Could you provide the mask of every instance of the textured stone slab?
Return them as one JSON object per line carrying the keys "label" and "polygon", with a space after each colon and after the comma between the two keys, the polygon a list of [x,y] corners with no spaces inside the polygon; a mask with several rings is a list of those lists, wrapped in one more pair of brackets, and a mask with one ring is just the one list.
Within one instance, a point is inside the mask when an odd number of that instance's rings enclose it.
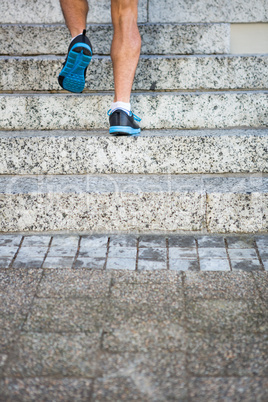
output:
{"label": "textured stone slab", "polygon": [[126,270],[130,270],[134,271],[136,268],[136,259],[134,258],[117,258],[109,257],[107,261],[106,269]]}
{"label": "textured stone slab", "polygon": [[197,258],[196,260],[190,259],[192,260],[180,259],[174,259],[170,258],[169,261],[169,268],[170,270],[179,271],[199,271],[199,264]]}
{"label": "textured stone slab", "polygon": [[[133,90],[192,90],[215,89],[267,89],[268,85],[268,59],[267,55],[253,56],[205,56],[141,56],[138,65],[133,85]],[[62,66],[65,57],[49,56],[8,57],[3,55],[0,59],[0,66],[2,73],[0,79],[0,91],[40,91],[61,90],[57,78]],[[101,57],[95,56],[88,69],[85,91],[109,91],[114,89],[113,80],[112,63],[110,57],[105,56]]]}
{"label": "textured stone slab", "polygon": [[[64,20],[61,10],[60,3],[52,0],[48,0],[44,3],[39,0],[29,0],[22,5],[20,0],[3,0],[1,4],[2,11],[0,21],[3,23],[44,23],[62,23]],[[105,0],[88,0],[89,10],[87,22],[94,23],[104,23],[111,22],[111,18],[110,3]],[[141,0],[139,3],[139,21],[147,21],[147,0]]]}
{"label": "textured stone slab", "polygon": [[232,269],[233,271],[237,270],[241,270],[250,272],[251,271],[262,270],[262,268],[258,259],[249,260],[243,259],[237,259],[235,260],[231,260]]}
{"label": "textured stone slab", "polygon": [[[148,131],[143,131],[140,137],[130,138],[114,137],[105,132],[65,132],[61,131],[43,132],[38,131],[28,132],[0,132],[0,174],[69,174],[100,173],[193,173],[268,172],[267,154],[268,144],[268,130],[262,130],[206,130],[190,131],[186,130]],[[212,247],[217,240],[208,240],[208,246]],[[102,245],[106,246],[108,237]],[[221,245],[225,243],[220,239]],[[196,244],[191,243],[191,248]]]}
{"label": "textured stone slab", "polygon": [[74,258],[70,257],[58,257],[56,256],[50,257],[49,253],[43,265],[43,268],[72,268],[74,262]]}
{"label": "textured stone slab", "polygon": [[10,234],[8,235],[4,234],[6,235],[0,235],[0,244],[1,250],[3,246],[4,247],[18,248],[19,244],[20,245],[22,238],[22,236],[20,235],[14,235]]}
{"label": "textured stone slab", "polygon": [[195,1],[187,0],[149,0],[149,13],[148,18],[150,22],[223,22],[264,22],[268,21],[268,9],[266,0],[255,0],[253,4],[249,2],[245,2],[241,0],[234,0],[230,2],[229,0],[199,0]]}
{"label": "textured stone slab", "polygon": [[[132,108],[142,119],[141,127],[145,129],[180,128],[190,129],[209,128],[229,128],[241,126],[262,128],[268,126],[267,110],[268,106],[268,92],[257,92],[250,92],[170,93],[149,93],[134,94],[132,98]],[[34,130],[75,129],[93,129],[108,128],[108,118],[106,114],[113,99],[112,94],[84,94],[80,95],[68,94],[0,94],[1,115],[0,122],[0,129],[11,130],[30,129]],[[90,117],[87,110],[91,110]]]}
{"label": "textured stone slab", "polygon": [[260,180],[249,177],[221,177],[191,176],[187,178],[178,175],[158,176],[130,176],[126,175],[98,176],[87,176],[44,176],[27,178],[18,176],[12,178],[3,176],[0,180],[0,201],[3,219],[1,225],[1,231],[46,230],[69,230],[103,232],[112,231],[132,232],[139,231],[145,233],[151,231],[201,230],[203,226],[214,232],[237,232],[267,231],[267,214],[268,180],[265,176]]}
{"label": "textured stone slab", "polygon": [[200,259],[200,270],[203,271],[230,271],[230,265],[228,260],[223,258],[222,259],[210,258],[206,257],[208,258],[204,258]]}

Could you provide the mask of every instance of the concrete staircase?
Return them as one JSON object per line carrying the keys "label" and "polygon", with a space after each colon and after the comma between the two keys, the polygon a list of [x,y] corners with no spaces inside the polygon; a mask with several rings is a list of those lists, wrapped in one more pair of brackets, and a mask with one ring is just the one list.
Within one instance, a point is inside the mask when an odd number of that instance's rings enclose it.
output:
{"label": "concrete staircase", "polygon": [[268,231],[268,54],[230,54],[230,23],[268,21],[268,4],[261,0],[246,3],[241,0],[218,2],[207,0],[195,2],[184,0],[142,0],[139,4],[139,18],[142,41],[142,53],[133,88],[132,108],[142,119],[141,126],[143,130],[141,137],[127,138],[109,136],[107,112],[112,99],[113,82],[109,48],[112,36],[108,1],[89,0],[88,32],[95,54],[88,71],[86,89],[83,94],[76,95],[61,91],[56,78],[63,62],[70,39],[68,32],[64,25],[58,1],[39,1],[3,0],[1,4],[0,29],[0,148],[0,232],[68,231],[91,232],[174,232],[183,231],[251,233]]}

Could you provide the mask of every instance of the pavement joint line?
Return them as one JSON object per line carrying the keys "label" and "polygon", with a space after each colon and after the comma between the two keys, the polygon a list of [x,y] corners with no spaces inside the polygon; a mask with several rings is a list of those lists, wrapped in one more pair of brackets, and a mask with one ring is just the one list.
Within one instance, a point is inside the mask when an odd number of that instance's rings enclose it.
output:
{"label": "pavement joint line", "polygon": [[78,244],[76,253],[74,259],[72,266],[72,269],[76,268],[75,267],[76,262],[79,254],[81,241],[82,240],[82,236],[79,236]]}
{"label": "pavement joint line", "polygon": [[106,270],[107,266],[108,257],[110,245],[110,237],[109,235],[107,242],[107,246],[106,246],[107,248],[105,260],[103,268],[103,270]]}
{"label": "pavement joint line", "polygon": [[137,247],[136,260],[135,267],[135,271],[138,271],[138,267],[139,251],[139,247],[140,237],[138,237],[137,240]]}
{"label": "pavement joint line", "polygon": [[8,267],[8,269],[12,268],[12,266],[21,248],[22,244],[24,240],[24,234],[21,239],[20,243],[15,254],[14,255]]}
{"label": "pavement joint line", "polygon": [[40,268],[43,269],[43,264],[44,266],[45,261],[50,250],[51,245],[53,240],[53,236],[51,236],[48,246],[47,250],[44,257],[43,261]]}
{"label": "pavement joint line", "polygon": [[258,257],[258,259],[262,269],[262,271],[265,271],[264,265],[258,249],[258,248],[255,238],[253,241],[254,248]]}
{"label": "pavement joint line", "polygon": [[232,265],[228,249],[228,245],[227,240],[228,239],[224,238],[225,248],[227,256],[227,257],[229,264],[231,273],[233,271],[232,266]]}
{"label": "pavement joint line", "polygon": [[201,271],[200,260],[199,254],[198,241],[196,238],[194,238],[195,242],[197,257],[198,267],[199,271],[197,272],[200,272]]}
{"label": "pavement joint line", "polygon": [[169,272],[170,268],[169,253],[169,239],[170,238],[166,237],[166,248],[167,264],[167,269]]}

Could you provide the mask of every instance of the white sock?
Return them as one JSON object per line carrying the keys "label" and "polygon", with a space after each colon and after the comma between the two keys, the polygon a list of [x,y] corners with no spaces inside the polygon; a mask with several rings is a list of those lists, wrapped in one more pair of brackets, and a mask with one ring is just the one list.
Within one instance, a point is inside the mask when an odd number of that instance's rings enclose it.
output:
{"label": "white sock", "polygon": [[72,41],[77,37],[83,34],[83,32],[81,32],[81,33],[77,35],[74,37],[72,37]]}
{"label": "white sock", "polygon": [[131,106],[130,108],[130,103],[123,102],[119,101],[115,102],[113,102],[111,106],[111,112],[112,112],[116,109],[121,109],[128,113],[129,114],[130,114]]}

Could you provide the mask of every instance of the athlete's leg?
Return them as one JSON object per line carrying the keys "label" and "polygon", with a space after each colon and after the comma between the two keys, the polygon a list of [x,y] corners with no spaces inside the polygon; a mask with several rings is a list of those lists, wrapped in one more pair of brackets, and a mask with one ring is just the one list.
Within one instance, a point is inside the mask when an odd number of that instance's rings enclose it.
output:
{"label": "athlete's leg", "polygon": [[61,7],[62,9],[66,24],[73,38],[83,32],[86,27],[86,21],[88,10],[88,5],[87,0],[60,0]]}
{"label": "athlete's leg", "polygon": [[120,101],[129,103],[132,85],[140,54],[141,40],[138,28],[137,26],[138,0],[111,0],[112,24],[113,22],[114,34],[111,49],[111,56],[113,64],[114,80],[115,91],[114,102]]}

